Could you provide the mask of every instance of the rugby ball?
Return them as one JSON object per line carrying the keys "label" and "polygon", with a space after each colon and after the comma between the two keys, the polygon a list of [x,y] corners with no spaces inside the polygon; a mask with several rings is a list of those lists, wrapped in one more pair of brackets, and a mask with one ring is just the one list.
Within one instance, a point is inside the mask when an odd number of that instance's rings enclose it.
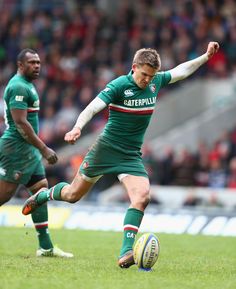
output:
{"label": "rugby ball", "polygon": [[158,239],[155,234],[151,233],[145,233],[135,242],[133,253],[134,251],[134,260],[136,265],[141,269],[149,269],[154,266],[158,258],[160,250],[160,244]]}

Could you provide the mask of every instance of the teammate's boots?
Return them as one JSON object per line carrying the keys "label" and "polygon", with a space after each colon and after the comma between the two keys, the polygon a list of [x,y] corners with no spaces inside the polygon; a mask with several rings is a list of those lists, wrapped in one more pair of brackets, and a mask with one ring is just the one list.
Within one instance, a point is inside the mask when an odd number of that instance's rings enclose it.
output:
{"label": "teammate's boots", "polygon": [[56,246],[55,246],[52,248],[47,250],[40,248],[36,251],[36,256],[39,257],[57,257],[68,258],[72,258],[75,256],[71,253],[65,252]]}

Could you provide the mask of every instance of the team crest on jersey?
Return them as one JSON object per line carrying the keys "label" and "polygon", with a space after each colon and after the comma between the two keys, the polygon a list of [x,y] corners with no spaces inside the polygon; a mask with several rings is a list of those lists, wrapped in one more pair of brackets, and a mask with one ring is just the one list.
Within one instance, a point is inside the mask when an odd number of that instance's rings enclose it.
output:
{"label": "team crest on jersey", "polygon": [[134,92],[130,89],[128,89],[124,91],[125,97],[130,97],[134,95]]}
{"label": "team crest on jersey", "polygon": [[149,86],[151,91],[153,92],[151,93],[155,93],[156,89],[156,85],[155,84],[150,84]]}

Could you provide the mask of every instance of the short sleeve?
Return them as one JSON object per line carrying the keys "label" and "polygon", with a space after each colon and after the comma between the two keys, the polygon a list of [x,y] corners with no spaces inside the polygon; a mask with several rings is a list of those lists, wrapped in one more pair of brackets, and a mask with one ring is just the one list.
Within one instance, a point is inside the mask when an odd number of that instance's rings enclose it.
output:
{"label": "short sleeve", "polygon": [[27,103],[28,97],[28,93],[26,88],[22,86],[18,85],[17,85],[10,87],[8,91],[9,97],[9,108],[12,109],[23,109],[23,110],[28,108],[28,101]]}
{"label": "short sleeve", "polygon": [[105,87],[105,89],[101,91],[98,95],[98,97],[104,101],[107,105],[114,102],[116,97],[118,94],[116,86],[111,82]]}
{"label": "short sleeve", "polygon": [[159,74],[161,77],[161,87],[163,87],[169,84],[170,80],[171,80],[171,76],[170,72],[166,71],[167,72],[160,72]]}

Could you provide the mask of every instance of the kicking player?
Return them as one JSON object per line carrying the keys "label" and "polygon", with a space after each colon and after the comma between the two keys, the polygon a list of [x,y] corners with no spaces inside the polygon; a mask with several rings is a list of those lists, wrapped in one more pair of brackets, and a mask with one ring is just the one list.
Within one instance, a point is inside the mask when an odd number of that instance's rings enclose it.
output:
{"label": "kicking player", "polygon": [[118,261],[118,265],[123,268],[127,268],[134,264],[133,253],[133,246],[137,232],[141,224],[145,209],[149,202],[150,198],[150,187],[148,175],[143,164],[141,154],[141,147],[143,143],[144,135],[149,123],[155,106],[158,93],[161,88],[169,84],[183,79],[189,76],[216,53],[220,45],[216,42],[209,42],[206,53],[190,61],[183,63],[168,71],[160,73],[161,63],[159,55],[156,50],[148,48],[138,50],[134,56],[131,70],[129,74],[121,76],[110,82],[86,108],[80,114],[74,127],[65,136],[65,141],[73,145],[81,135],[81,131],[94,115],[108,106],[110,111],[109,118],[107,123],[103,131],[85,157],[83,162],[77,174],[71,184],[62,182],[49,189],[45,188],[40,190],[25,202],[22,212],[26,215],[32,213],[37,208],[50,200],[66,201],[72,203],[79,201],[93,186],[102,176],[109,173],[116,174],[127,192],[130,200],[130,206],[126,213],[124,220],[124,227],[123,240]]}
{"label": "kicking player", "polygon": [[[0,205],[2,205],[11,199],[20,183],[25,185],[32,194],[36,193],[41,188],[49,187],[45,174],[45,170],[42,161],[42,156],[47,160],[49,164],[53,164],[57,162],[57,156],[55,152],[47,146],[38,136],[38,132],[39,122],[38,118],[39,106],[39,99],[38,94],[32,82],[34,79],[38,78],[40,70],[40,59],[38,55],[34,50],[28,49],[24,49],[19,54],[17,60],[18,73],[11,78],[5,90],[4,95],[5,115],[6,129],[0,139]],[[40,257],[44,256],[73,257],[73,254],[65,252],[52,244],[48,230],[48,215],[47,204],[45,203],[32,213],[32,218],[38,237],[39,247],[36,252],[36,256]]]}

